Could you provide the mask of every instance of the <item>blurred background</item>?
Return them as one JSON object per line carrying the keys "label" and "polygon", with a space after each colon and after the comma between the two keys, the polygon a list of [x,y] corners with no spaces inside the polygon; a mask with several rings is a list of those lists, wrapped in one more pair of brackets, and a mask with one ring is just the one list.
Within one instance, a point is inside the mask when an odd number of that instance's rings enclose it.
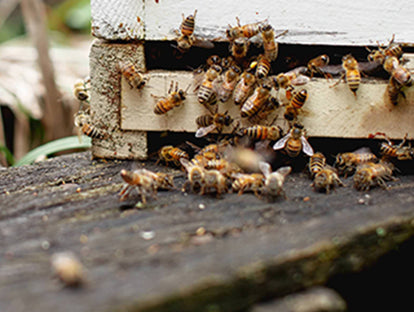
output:
{"label": "blurred background", "polygon": [[73,125],[73,116],[79,108],[79,102],[74,98],[72,89],[75,82],[88,76],[88,59],[89,49],[92,39],[90,32],[91,15],[90,10],[90,0],[0,0],[0,166],[8,166],[13,164],[29,151],[45,142],[73,135],[77,133]]}

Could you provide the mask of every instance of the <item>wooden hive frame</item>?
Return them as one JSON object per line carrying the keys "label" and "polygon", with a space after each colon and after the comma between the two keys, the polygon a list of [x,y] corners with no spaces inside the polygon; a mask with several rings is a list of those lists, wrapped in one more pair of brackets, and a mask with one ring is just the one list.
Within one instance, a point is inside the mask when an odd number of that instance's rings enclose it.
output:
{"label": "wooden hive frame", "polygon": [[[348,28],[346,32],[336,31],[317,32],[321,26],[309,19],[305,34],[301,33],[301,23],[293,24],[286,19],[286,14],[274,13],[269,17],[261,0],[248,10],[230,11],[225,15],[227,4],[223,3],[223,8],[214,8],[199,1],[186,1],[158,3],[122,0],[123,4],[97,0],[92,1],[93,33],[98,39],[93,42],[90,52],[90,72],[92,80],[91,95],[91,106],[95,125],[104,129],[110,133],[110,138],[103,140],[93,139],[93,155],[97,157],[114,158],[146,159],[148,150],[147,131],[196,132],[196,125],[194,121],[197,116],[207,113],[206,109],[198,103],[196,94],[191,91],[183,105],[161,116],[153,114],[155,102],[151,94],[165,96],[171,80],[177,81],[182,88],[193,82],[192,71],[151,70],[147,72],[144,46],[147,42],[164,40],[174,41],[175,35],[172,29],[178,28],[181,22],[181,13],[190,14],[197,8],[196,28],[195,33],[210,38],[219,38],[224,36],[224,30],[229,23],[234,24],[236,15],[245,23],[266,19],[277,29],[289,29],[288,35],[280,38],[280,42],[291,44],[313,44],[324,45],[333,43],[353,47],[374,46],[377,39],[382,39],[383,44],[387,43],[385,37],[393,35],[378,26],[374,33],[365,33],[346,24],[337,26],[340,30]],[[411,119],[414,114],[414,88],[408,88],[405,93],[406,97],[397,107],[391,104],[385,92],[387,79],[363,79],[355,97],[344,82],[331,89],[332,82],[322,78],[313,78],[305,87],[310,95],[306,103],[306,116],[302,120],[309,136],[316,137],[367,138],[370,133],[385,132],[392,138],[401,140],[407,132],[409,140],[414,138],[414,126]],[[141,90],[131,89],[119,72],[118,62],[122,61],[130,61],[150,78],[146,86]],[[396,33],[396,37],[399,42],[414,42],[414,33],[401,27],[405,20],[398,21],[394,18]],[[230,102],[220,105],[220,111],[228,110],[233,117],[239,116],[238,108]],[[410,70],[414,70],[414,56],[406,55],[408,62],[405,66]],[[371,29],[374,22],[369,19],[361,29]],[[344,12],[344,19],[351,18],[353,13],[349,10]],[[321,12],[319,7],[319,13],[329,17],[330,9],[325,7],[326,12]],[[164,21],[154,17],[166,16],[161,12],[170,12]],[[309,13],[314,9],[307,4],[303,10]],[[383,10],[388,14],[399,14],[395,11]],[[211,21],[207,16],[217,16],[221,16]],[[382,15],[376,18],[390,19]],[[282,110],[275,113],[283,116]]]}

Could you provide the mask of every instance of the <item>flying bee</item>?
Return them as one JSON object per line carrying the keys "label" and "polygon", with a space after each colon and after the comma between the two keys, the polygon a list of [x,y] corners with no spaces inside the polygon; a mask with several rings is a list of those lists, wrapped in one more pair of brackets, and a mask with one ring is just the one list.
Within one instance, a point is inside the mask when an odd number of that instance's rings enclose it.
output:
{"label": "flying bee", "polygon": [[238,81],[238,79],[241,73],[241,71],[240,67],[236,65],[232,65],[224,74],[224,78],[219,87],[217,93],[218,93],[218,97],[221,102],[226,102],[231,96],[236,85]]}
{"label": "flying bee", "polygon": [[225,126],[230,126],[233,122],[232,118],[227,111],[224,113],[218,113],[216,108],[216,112],[213,114],[202,115],[196,118],[196,123],[199,128],[198,129],[195,135],[197,138],[202,137],[215,130],[220,134]]}
{"label": "flying bee", "polygon": [[259,22],[248,24],[246,24],[242,26],[238,17],[236,17],[237,22],[237,26],[233,27],[231,25],[227,25],[230,27],[226,30],[226,35],[230,42],[240,37],[243,37],[250,38],[256,35],[260,32],[260,27],[263,23],[264,22]]}
{"label": "flying bee", "polygon": [[252,73],[248,71],[244,71],[241,77],[234,90],[233,95],[234,104],[239,105],[245,102],[246,100],[254,90],[254,86],[256,82],[256,78],[255,77]]}
{"label": "flying bee", "polygon": [[247,174],[239,173],[235,173],[231,175],[234,180],[232,184],[232,189],[237,192],[239,196],[245,192],[254,192],[255,195],[259,197],[259,191],[264,187],[265,179],[263,174],[257,173]]}
{"label": "flying bee", "polygon": [[342,59],[342,66],[345,71],[345,73],[339,78],[338,82],[337,82],[329,87],[333,87],[336,86],[345,76],[345,81],[346,81],[349,88],[354,94],[356,98],[356,92],[359,87],[361,76],[358,63],[354,57],[350,54],[347,55],[345,55]]}
{"label": "flying bee", "polygon": [[184,158],[188,160],[190,158],[189,157],[188,153],[184,151],[177,147],[175,147],[171,145],[166,145],[168,146],[163,146],[158,153],[159,155],[159,160],[161,160],[167,164],[172,163],[179,168],[180,164],[180,159]]}
{"label": "flying bee", "polygon": [[85,282],[85,271],[82,264],[76,256],[71,252],[60,252],[52,255],[51,260],[51,265],[55,275],[66,285],[72,287],[79,286]]}
{"label": "flying bee", "polygon": [[308,97],[308,93],[306,89],[302,89],[301,91],[293,93],[289,103],[286,107],[284,115],[284,118],[289,121],[292,121],[296,118]]}
{"label": "flying bee", "polygon": [[310,174],[312,178],[325,167],[326,163],[326,158],[321,152],[317,152],[310,156],[308,167]]}
{"label": "flying bee", "polygon": [[[157,102],[154,108],[154,113],[158,115],[161,115],[166,113],[174,108],[179,106],[183,104],[183,103],[186,98],[187,92],[190,86],[189,84],[186,90],[180,89],[178,87],[178,82],[176,82],[175,87],[174,89],[174,81],[171,81],[171,83],[168,91],[168,95],[165,97],[161,97]],[[159,97],[152,95],[154,98],[158,99]]]}
{"label": "flying bee", "polygon": [[382,156],[382,160],[388,160],[392,159],[403,160],[414,160],[414,150],[411,146],[411,144],[404,146],[406,142],[408,134],[406,134],[401,142],[397,145],[393,144],[387,135],[379,132],[374,134],[369,135],[369,138],[373,138],[379,135],[381,135],[385,137],[386,142],[382,142],[380,146],[380,153]]}
{"label": "flying bee", "polygon": [[241,117],[244,118],[249,117],[249,118],[255,115],[267,102],[270,99],[271,85],[266,83],[263,83],[263,84],[257,87],[252,95],[249,97],[247,99],[241,108]]}
{"label": "flying bee", "polygon": [[333,189],[337,186],[344,186],[343,182],[342,182],[338,176],[336,169],[328,165],[326,165],[319,171],[314,176],[312,185],[314,189],[320,191],[324,190],[327,194],[329,193],[331,189]]}
{"label": "flying bee", "polygon": [[282,88],[286,90],[293,90],[295,85],[296,86],[303,85],[310,81],[310,77],[303,75],[307,72],[307,68],[303,66],[301,66],[293,69],[285,73],[281,73],[276,76],[272,76],[273,83],[276,89]]}
{"label": "flying bee", "polygon": [[267,76],[270,71],[271,67],[270,60],[264,55],[260,55],[258,58],[256,67],[256,71],[255,76],[256,74],[257,79],[261,79],[267,77]]}
{"label": "flying bee", "polygon": [[264,188],[263,186],[262,192],[269,197],[274,197],[278,196],[282,194],[286,197],[283,189],[283,185],[288,174],[291,172],[292,168],[288,166],[279,168],[279,169],[273,172],[271,167],[269,163],[265,162],[260,162],[259,165],[262,172],[265,178]]}
{"label": "flying bee", "polygon": [[307,67],[311,77],[312,78],[315,73],[321,75],[323,75],[325,78],[330,77],[325,73],[323,72],[322,67],[326,66],[328,65],[330,60],[328,55],[324,54],[323,54],[312,59],[308,62]]}
{"label": "flying bee", "polygon": [[200,194],[202,195],[210,193],[216,193],[218,197],[219,196],[227,191],[227,180],[224,174],[223,174],[218,170],[213,169],[209,170],[204,170],[204,173],[202,181]]}
{"label": "flying bee", "polygon": [[141,169],[130,171],[122,169],[120,173],[122,178],[125,183],[124,187],[120,190],[120,201],[124,200],[130,193],[132,190],[136,190],[141,197],[141,202],[146,205],[146,197],[149,195],[156,199],[157,190],[158,186],[157,178],[156,174],[150,171],[145,169]]}
{"label": "flying bee", "polygon": [[194,192],[197,190],[201,191],[204,179],[204,168],[192,162],[185,158],[180,158],[180,162],[185,169],[187,173],[187,180],[184,184],[182,189],[184,192],[188,183],[191,187],[191,191]]}
{"label": "flying bee", "polygon": [[91,82],[90,77],[84,78],[86,79],[76,81],[73,88],[73,93],[76,99],[77,99],[82,102],[84,101],[89,102],[90,96],[89,92],[90,88],[90,84]]}
{"label": "flying bee", "polygon": [[336,157],[334,165],[338,170],[340,174],[346,177],[350,174],[352,174],[357,166],[369,162],[373,162],[377,161],[376,155],[371,152],[368,148],[363,147],[353,152],[339,153]]}
{"label": "flying bee", "polygon": [[134,64],[131,63],[133,62],[124,62],[120,61],[118,64],[120,70],[123,77],[124,77],[131,88],[132,89],[141,89],[144,87],[148,80],[148,78],[143,76],[136,68]]}
{"label": "flying bee", "polygon": [[393,180],[397,180],[392,175],[394,167],[392,163],[382,161],[378,163],[370,162],[366,163],[357,167],[356,171],[353,178],[355,188],[360,191],[368,191],[372,187],[377,185],[383,188],[387,189],[386,181]]}
{"label": "flying bee", "polygon": [[89,137],[95,139],[106,139],[110,136],[108,132],[107,132],[103,129],[99,128],[92,124],[90,118],[91,120],[90,115],[84,114],[83,112],[79,112],[75,117],[74,122],[75,126],[79,129],[80,132]]}
{"label": "flying bee", "polygon": [[201,84],[198,88],[197,98],[199,103],[205,105],[210,103],[213,95],[215,93],[213,81],[220,75],[222,70],[220,66],[216,65],[212,65],[207,71],[204,76],[203,82]]}
{"label": "flying bee", "polygon": [[246,37],[239,37],[232,41],[229,47],[230,50],[232,55],[237,63],[242,63],[242,62],[247,55],[250,43]]}
{"label": "flying bee", "polygon": [[283,130],[278,126],[269,126],[255,125],[253,126],[247,127],[241,130],[242,135],[249,137],[254,140],[269,140],[273,141],[277,140],[282,136]]}
{"label": "flying bee", "polygon": [[276,142],[272,149],[277,150],[283,149],[289,157],[297,157],[302,150],[306,155],[311,156],[314,154],[312,147],[307,140],[305,135],[305,131],[302,125],[294,124],[292,128],[289,131],[289,133]]}
{"label": "flying bee", "polygon": [[278,53],[278,43],[274,40],[277,38],[284,35],[288,32],[287,30],[277,35],[276,36],[273,27],[269,24],[262,26],[260,30],[263,42],[264,55],[271,61],[275,61],[277,57]]}

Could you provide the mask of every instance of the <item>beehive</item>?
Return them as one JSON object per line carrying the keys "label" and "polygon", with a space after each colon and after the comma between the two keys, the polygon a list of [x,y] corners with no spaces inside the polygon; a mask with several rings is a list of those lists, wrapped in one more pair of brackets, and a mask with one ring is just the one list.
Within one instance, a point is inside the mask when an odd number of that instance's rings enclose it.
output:
{"label": "beehive", "polygon": [[[404,8],[411,7],[407,0],[394,5],[386,1],[364,1],[356,8],[352,4],[341,1],[326,3],[314,0],[305,2],[295,1],[279,1],[275,7],[267,1],[244,2],[224,1],[172,1],[92,0],[92,34],[97,38],[92,44],[90,54],[90,72],[92,80],[91,105],[95,125],[105,129],[112,135],[107,140],[93,140],[93,153],[95,157],[145,159],[147,155],[147,131],[196,132],[195,118],[208,111],[197,102],[196,94],[190,92],[184,105],[162,116],[153,114],[154,100],[151,94],[165,96],[171,80],[177,81],[183,88],[193,81],[191,70],[149,70],[146,75],[151,79],[142,90],[130,89],[116,66],[120,60],[129,60],[144,72],[147,67],[145,47],[154,42],[174,42],[176,35],[173,29],[178,29],[182,20],[182,13],[187,16],[197,10],[195,35],[217,41],[225,41],[225,30],[229,24],[235,25],[237,15],[244,24],[266,19],[277,31],[288,30],[287,35],[277,39],[280,44],[297,45],[297,49],[311,46],[322,55],[326,46],[342,46],[342,51],[356,47],[375,46],[377,41],[386,44],[394,33],[398,43],[414,43],[414,30],[409,25],[410,17]],[[355,98],[344,82],[331,89],[332,82],[321,78],[314,78],[306,86],[309,96],[306,106],[307,115],[302,119],[309,137],[367,138],[370,133],[385,132],[392,138],[402,138],[407,132],[409,140],[414,138],[414,126],[411,119],[414,114],[414,87],[408,88],[398,106],[392,105],[385,93],[387,80],[367,79],[363,78]],[[238,108],[229,101],[219,108],[223,111],[228,110],[236,118]],[[409,61],[405,66],[412,70],[414,66],[414,57],[406,55]],[[154,56],[147,50],[147,56]]]}

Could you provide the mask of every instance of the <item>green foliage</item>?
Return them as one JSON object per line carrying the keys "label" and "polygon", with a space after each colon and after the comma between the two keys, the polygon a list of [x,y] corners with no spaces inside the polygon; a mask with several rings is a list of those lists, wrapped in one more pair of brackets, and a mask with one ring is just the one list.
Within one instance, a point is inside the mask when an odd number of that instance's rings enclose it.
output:
{"label": "green foliage", "polygon": [[32,150],[20,159],[14,166],[20,166],[30,164],[40,157],[45,155],[46,156],[59,152],[75,149],[91,148],[91,139],[86,136],[82,136],[80,141],[78,136],[71,136],[52,141],[38,147]]}
{"label": "green foliage", "polygon": [[0,153],[2,153],[5,157],[8,164],[13,165],[15,161],[14,158],[14,157],[10,151],[7,147],[1,144],[0,145]]}

